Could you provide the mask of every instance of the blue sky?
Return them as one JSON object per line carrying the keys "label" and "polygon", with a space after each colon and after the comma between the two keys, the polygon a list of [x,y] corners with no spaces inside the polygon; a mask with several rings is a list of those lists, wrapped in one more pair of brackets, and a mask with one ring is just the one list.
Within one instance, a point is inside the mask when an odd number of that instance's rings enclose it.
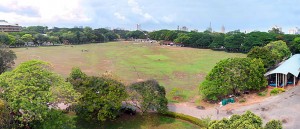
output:
{"label": "blue sky", "polygon": [[205,30],[211,22],[214,31],[220,31],[222,25],[224,25],[227,31],[239,29],[242,31],[251,31],[255,30],[266,31],[275,25],[282,27],[285,32],[296,27],[300,27],[300,0],[213,0],[1,0],[0,5],[0,19],[4,19],[11,23],[17,23],[23,26],[38,25],[53,27],[53,26],[62,27],[87,26],[95,28],[106,27],[117,28],[117,27],[131,30],[135,29],[136,24],[141,24],[143,30],[177,29],[177,26],[186,26],[190,29],[197,29],[201,31]]}

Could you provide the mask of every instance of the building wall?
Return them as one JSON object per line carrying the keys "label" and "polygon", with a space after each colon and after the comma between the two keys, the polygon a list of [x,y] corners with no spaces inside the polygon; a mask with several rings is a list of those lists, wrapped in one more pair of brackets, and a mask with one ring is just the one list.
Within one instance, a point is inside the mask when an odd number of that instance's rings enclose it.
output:
{"label": "building wall", "polygon": [[13,25],[0,25],[0,32],[20,32],[21,30],[21,26]]}

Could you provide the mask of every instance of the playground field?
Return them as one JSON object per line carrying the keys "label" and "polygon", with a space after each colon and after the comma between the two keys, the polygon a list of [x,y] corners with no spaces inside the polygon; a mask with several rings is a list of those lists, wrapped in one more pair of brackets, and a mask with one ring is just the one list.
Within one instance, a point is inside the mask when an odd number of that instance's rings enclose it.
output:
{"label": "playground field", "polygon": [[46,47],[17,48],[11,49],[17,53],[16,65],[27,60],[37,59],[52,63],[54,71],[63,76],[67,77],[73,67],[79,67],[89,75],[100,76],[104,73],[108,72],[124,82],[126,85],[139,80],[154,79],[159,81],[166,89],[168,98],[172,100],[172,94],[179,94],[183,97],[184,101],[190,100],[198,95],[198,87],[199,85],[206,75],[215,65],[219,61],[226,58],[237,57],[245,57],[245,54],[233,53],[229,53],[221,51],[215,51],[208,49],[198,49],[182,47],[168,46],[161,46],[156,44],[137,42],[112,42],[108,43],[89,44],[81,45],[50,46]]}

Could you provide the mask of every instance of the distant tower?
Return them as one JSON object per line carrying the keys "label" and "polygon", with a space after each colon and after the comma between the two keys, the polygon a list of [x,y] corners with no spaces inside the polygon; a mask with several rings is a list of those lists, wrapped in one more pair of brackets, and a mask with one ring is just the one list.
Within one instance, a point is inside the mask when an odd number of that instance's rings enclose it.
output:
{"label": "distant tower", "polygon": [[212,32],[213,30],[212,31],[211,21],[210,24],[208,28],[207,27],[207,31]]}
{"label": "distant tower", "polygon": [[178,24],[177,28],[178,32],[180,30],[180,26]]}
{"label": "distant tower", "polygon": [[223,24],[221,28],[221,33],[225,33],[225,28]]}
{"label": "distant tower", "polygon": [[141,26],[142,25],[138,24],[137,24],[136,28],[137,26],[136,30],[141,30]]}

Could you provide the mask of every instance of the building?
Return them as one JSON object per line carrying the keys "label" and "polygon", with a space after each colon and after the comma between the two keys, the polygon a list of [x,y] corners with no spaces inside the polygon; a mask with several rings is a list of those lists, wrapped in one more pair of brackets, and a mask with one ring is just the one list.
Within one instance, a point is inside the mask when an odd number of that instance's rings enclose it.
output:
{"label": "building", "polygon": [[11,24],[4,20],[0,20],[0,32],[20,32],[22,28],[22,27],[17,24]]}
{"label": "building", "polygon": [[287,60],[279,65],[277,68],[266,73],[265,76],[268,77],[269,85],[269,86],[278,87],[283,87],[289,85],[296,85],[298,81],[300,70],[300,54],[295,54]]}
{"label": "building", "polygon": [[180,30],[182,31],[186,31],[187,33],[188,29],[186,26],[183,26],[183,28],[182,26]]}
{"label": "building", "polygon": [[137,24],[136,26],[136,30],[142,31],[141,30],[141,24]]}
{"label": "building", "polygon": [[294,27],[296,28],[293,28],[289,30],[289,34],[300,34],[300,29],[298,27]]}
{"label": "building", "polygon": [[225,33],[225,27],[224,24],[221,28],[221,33]]}

